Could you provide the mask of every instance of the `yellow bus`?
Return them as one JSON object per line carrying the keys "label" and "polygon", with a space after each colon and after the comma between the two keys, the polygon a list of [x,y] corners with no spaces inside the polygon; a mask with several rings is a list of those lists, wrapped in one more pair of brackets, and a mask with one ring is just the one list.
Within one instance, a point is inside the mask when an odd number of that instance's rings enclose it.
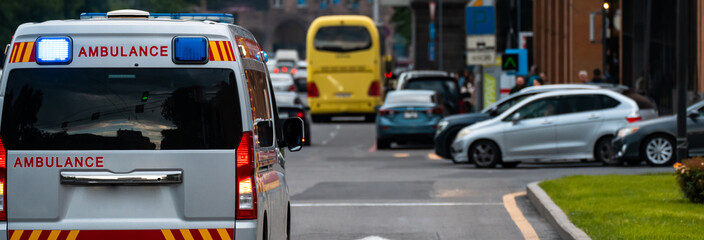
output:
{"label": "yellow bus", "polygon": [[379,33],[372,19],[366,16],[346,15],[322,16],[313,21],[307,33],[306,52],[308,64],[307,77],[308,103],[312,117],[315,122],[330,120],[330,116],[364,115],[368,121],[374,119],[376,107],[381,104],[381,73]]}

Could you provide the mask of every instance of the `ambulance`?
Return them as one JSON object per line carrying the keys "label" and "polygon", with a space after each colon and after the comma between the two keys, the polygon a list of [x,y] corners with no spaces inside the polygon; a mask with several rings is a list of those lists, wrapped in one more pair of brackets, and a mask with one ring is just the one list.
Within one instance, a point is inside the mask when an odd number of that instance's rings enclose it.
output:
{"label": "ambulance", "polygon": [[16,31],[8,48],[0,88],[0,239],[290,239],[290,200],[286,177],[284,151],[298,151],[302,148],[303,121],[296,117],[279,122],[275,98],[266,66],[266,56],[251,33],[242,27],[219,21],[233,16],[212,14],[153,14],[137,10],[120,10],[107,13],[84,14],[80,20],[62,20],[22,24]]}

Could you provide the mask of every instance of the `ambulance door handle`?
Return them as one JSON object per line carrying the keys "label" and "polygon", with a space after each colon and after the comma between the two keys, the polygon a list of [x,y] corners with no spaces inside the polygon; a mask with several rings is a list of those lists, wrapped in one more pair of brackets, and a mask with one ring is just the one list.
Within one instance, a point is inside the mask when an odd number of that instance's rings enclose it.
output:
{"label": "ambulance door handle", "polygon": [[60,178],[61,184],[84,185],[142,185],[165,184],[182,184],[183,174],[182,170],[138,170],[126,173],[115,173],[108,171],[60,171]]}

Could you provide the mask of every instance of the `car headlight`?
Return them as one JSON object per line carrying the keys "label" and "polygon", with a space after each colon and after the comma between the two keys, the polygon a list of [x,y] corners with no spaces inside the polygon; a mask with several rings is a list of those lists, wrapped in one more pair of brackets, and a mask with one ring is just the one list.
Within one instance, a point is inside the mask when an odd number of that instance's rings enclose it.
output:
{"label": "car headlight", "polygon": [[617,136],[618,138],[622,138],[632,134],[638,131],[639,129],[639,127],[631,127],[627,128],[624,128],[618,131]]}
{"label": "car headlight", "polygon": [[444,120],[440,121],[437,125],[436,135],[437,135],[441,132],[447,127],[448,123],[447,121]]}
{"label": "car headlight", "polygon": [[462,138],[470,133],[471,133],[472,129],[470,128],[465,128],[461,130],[457,135],[456,139],[458,139]]}

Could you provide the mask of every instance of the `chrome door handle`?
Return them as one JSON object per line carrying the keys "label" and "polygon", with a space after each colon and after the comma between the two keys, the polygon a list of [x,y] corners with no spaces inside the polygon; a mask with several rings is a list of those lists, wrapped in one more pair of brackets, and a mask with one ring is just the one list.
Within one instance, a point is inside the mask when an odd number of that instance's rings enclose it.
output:
{"label": "chrome door handle", "polygon": [[115,184],[122,185],[164,184],[182,184],[183,174],[182,170],[139,170],[126,173],[115,173],[108,171],[60,171],[60,180],[61,184],[86,185],[111,185]]}

